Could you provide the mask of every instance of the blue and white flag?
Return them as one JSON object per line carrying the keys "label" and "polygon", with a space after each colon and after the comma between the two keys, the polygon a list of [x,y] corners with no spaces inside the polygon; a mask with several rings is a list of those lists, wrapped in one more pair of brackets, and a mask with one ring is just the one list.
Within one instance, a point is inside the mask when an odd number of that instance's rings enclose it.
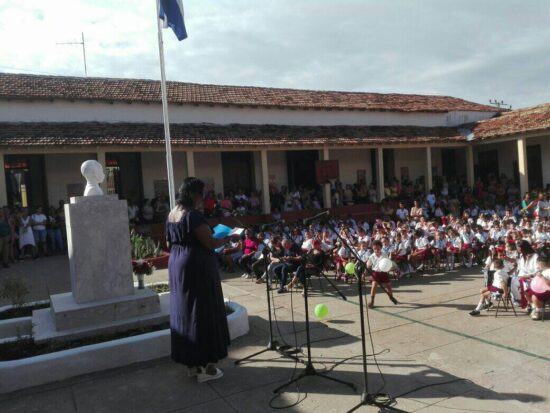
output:
{"label": "blue and white flag", "polygon": [[182,1],[180,0],[159,0],[159,17],[164,23],[164,28],[170,27],[174,32],[176,36],[180,41],[187,38],[187,34],[184,22],[184,17]]}

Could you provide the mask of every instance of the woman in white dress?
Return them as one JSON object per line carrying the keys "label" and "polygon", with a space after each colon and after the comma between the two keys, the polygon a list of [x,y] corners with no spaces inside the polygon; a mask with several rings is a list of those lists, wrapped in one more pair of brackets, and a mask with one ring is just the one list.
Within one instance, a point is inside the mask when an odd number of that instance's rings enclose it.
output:
{"label": "woman in white dress", "polygon": [[28,210],[25,208],[21,210],[21,215],[19,219],[19,247],[22,257],[34,257],[35,255],[36,246],[33,232],[32,227],[32,222],[31,218],[28,214]]}

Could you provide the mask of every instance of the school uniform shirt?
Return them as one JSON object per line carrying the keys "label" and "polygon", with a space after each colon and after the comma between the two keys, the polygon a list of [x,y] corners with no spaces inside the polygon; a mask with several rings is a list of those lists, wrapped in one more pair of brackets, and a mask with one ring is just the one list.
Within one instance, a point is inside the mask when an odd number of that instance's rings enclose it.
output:
{"label": "school uniform shirt", "polygon": [[452,237],[449,242],[450,242],[451,246],[452,246],[455,248],[459,248],[462,246],[462,242],[460,237]]}
{"label": "school uniform shirt", "polygon": [[372,253],[370,250],[366,249],[367,250],[358,250],[357,253],[358,256],[362,262],[367,262],[367,261],[369,257]]}
{"label": "school uniform shirt", "polygon": [[349,252],[346,248],[342,246],[338,251],[338,255],[342,258],[346,259],[349,258]]}
{"label": "school uniform shirt", "polygon": [[408,252],[410,247],[410,242],[407,240],[402,240],[398,245],[396,250],[396,254],[400,256],[404,256],[407,255]]}
{"label": "school uniform shirt", "polygon": [[522,256],[517,260],[518,268],[518,277],[526,276],[530,276],[534,275],[537,271],[537,264],[538,254],[533,254],[526,259]]}
{"label": "school uniform shirt", "polygon": [[367,267],[369,267],[374,271],[380,271],[379,267],[379,263],[382,258],[389,258],[383,253],[382,252],[380,256],[376,256],[376,255],[377,254],[373,253],[368,257],[367,263]]}
{"label": "school uniform shirt", "polygon": [[428,248],[430,244],[428,238],[424,236],[424,237],[417,238],[415,241],[415,245],[416,249],[421,250]]}
{"label": "school uniform shirt", "polygon": [[537,231],[536,233],[535,231],[535,240],[540,243],[544,243],[549,241],[550,239],[550,234],[546,233],[548,232],[541,231]]}
{"label": "school uniform shirt", "polygon": [[481,244],[485,244],[487,240],[487,234],[483,232],[477,232],[475,235],[475,239]]}
{"label": "school uniform shirt", "polygon": [[502,284],[506,285],[508,281],[509,276],[506,270],[504,268],[496,271],[495,272],[493,276],[492,285],[494,287],[500,289],[502,288]]}
{"label": "school uniform shirt", "polygon": [[392,253],[393,249],[393,247],[390,243],[389,245],[383,246],[382,247],[382,253],[388,256]]}
{"label": "school uniform shirt", "polygon": [[446,240],[444,239],[435,239],[434,241],[433,239],[432,246],[435,248],[439,250],[444,250],[446,246]]}
{"label": "school uniform shirt", "polygon": [[473,240],[473,237],[471,232],[470,232],[462,231],[464,232],[460,232],[460,236],[464,244],[468,244],[471,245]]}

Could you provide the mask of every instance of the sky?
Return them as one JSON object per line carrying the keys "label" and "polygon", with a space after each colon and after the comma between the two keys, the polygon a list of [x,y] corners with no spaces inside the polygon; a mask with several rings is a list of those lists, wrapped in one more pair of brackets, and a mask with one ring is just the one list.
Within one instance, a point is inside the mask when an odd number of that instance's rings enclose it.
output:
{"label": "sky", "polygon": [[[550,0],[204,0],[183,0],[188,39],[178,42],[170,30],[163,31],[167,79],[195,83],[276,87],[305,89],[448,95],[482,103],[495,99],[519,108],[550,102]],[[81,31],[85,34],[88,76],[103,77],[160,79],[155,0],[0,0],[0,72],[84,76],[84,69],[81,46],[55,44],[80,41]]]}

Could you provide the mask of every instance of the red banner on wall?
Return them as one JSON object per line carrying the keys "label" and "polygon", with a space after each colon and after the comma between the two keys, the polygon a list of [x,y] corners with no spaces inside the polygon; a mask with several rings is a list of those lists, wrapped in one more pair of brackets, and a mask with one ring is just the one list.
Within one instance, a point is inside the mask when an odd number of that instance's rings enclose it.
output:
{"label": "red banner on wall", "polygon": [[316,169],[316,181],[318,185],[321,185],[327,183],[331,180],[339,180],[339,165],[338,160],[328,160],[326,161],[316,161],[315,165]]}

